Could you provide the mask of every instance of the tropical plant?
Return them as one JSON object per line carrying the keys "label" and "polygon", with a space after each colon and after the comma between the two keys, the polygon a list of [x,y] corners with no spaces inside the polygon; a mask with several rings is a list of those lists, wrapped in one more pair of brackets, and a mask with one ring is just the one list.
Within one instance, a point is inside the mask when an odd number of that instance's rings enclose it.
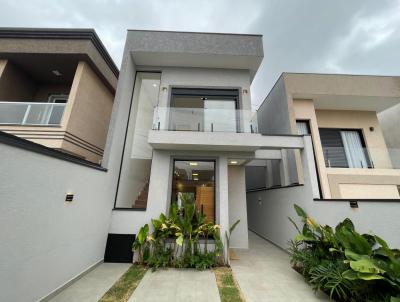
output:
{"label": "tropical plant", "polygon": [[230,226],[229,231],[225,231],[225,235],[227,247],[228,259],[229,261],[230,253],[229,249],[230,247],[230,240],[232,232],[235,230],[236,226],[240,223],[240,219],[237,220],[237,221]]}
{"label": "tropical plant", "polygon": [[304,225],[300,229],[293,219],[289,218],[298,232],[294,240],[289,242],[289,250],[293,267],[302,274],[315,290],[322,290],[338,301],[381,301],[400,302],[400,251],[396,249],[391,249],[383,239],[377,236],[369,234],[361,234],[357,232],[351,220],[347,218],[341,222],[333,229],[329,226],[321,226],[302,209],[295,204],[295,210]]}
{"label": "tropical plant", "polygon": [[[223,259],[223,246],[220,236],[220,226],[206,221],[206,216],[201,213],[196,209],[194,200],[192,194],[181,194],[182,206],[180,210],[176,203],[172,203],[169,212],[168,217],[161,213],[158,219],[152,219],[151,223],[153,231],[149,235],[149,227],[147,224],[141,228],[135,241],[133,247],[138,253],[138,262],[148,265],[155,269],[163,267],[172,267],[204,269],[224,264]],[[210,246],[208,242],[212,237],[214,245]],[[200,246],[203,242],[203,248]]]}

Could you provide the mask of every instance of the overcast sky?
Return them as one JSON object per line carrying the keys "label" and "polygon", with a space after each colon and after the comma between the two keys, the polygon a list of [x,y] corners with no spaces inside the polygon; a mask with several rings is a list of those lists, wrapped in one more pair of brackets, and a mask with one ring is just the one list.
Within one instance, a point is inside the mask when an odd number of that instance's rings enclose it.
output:
{"label": "overcast sky", "polygon": [[51,1],[37,0],[0,0],[0,27],[81,27],[95,29],[118,66],[120,65],[127,29],[145,29],[245,33],[262,34],[264,43],[264,61],[252,85],[253,107],[256,109],[282,72],[310,72],[394,75],[400,75],[400,0],[247,0],[243,1],[227,0],[194,1],[188,0],[141,0],[137,1],[119,0],[110,1],[72,0],[55,0]]}

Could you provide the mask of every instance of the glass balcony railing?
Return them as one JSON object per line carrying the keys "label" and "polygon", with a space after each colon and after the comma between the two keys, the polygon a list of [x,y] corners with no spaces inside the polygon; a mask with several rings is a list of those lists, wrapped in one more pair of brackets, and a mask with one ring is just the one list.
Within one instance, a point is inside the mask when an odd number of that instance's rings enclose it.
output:
{"label": "glass balcony railing", "polygon": [[52,103],[30,102],[0,102],[0,125],[59,125],[61,122],[66,104],[67,103]]}
{"label": "glass balcony railing", "polygon": [[368,169],[400,169],[400,149],[396,148],[376,147],[346,146],[342,147],[323,147],[323,153],[326,167],[331,168],[345,168]]}
{"label": "glass balcony railing", "polygon": [[196,108],[165,107],[156,107],[154,111],[153,126],[153,130],[176,131],[218,132],[258,133],[257,118],[256,113],[249,110],[216,109]]}

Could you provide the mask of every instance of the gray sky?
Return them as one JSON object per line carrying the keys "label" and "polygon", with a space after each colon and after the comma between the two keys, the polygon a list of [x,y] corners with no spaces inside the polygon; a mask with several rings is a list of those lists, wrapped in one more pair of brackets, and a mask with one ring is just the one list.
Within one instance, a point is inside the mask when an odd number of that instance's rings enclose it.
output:
{"label": "gray sky", "polygon": [[280,74],[285,71],[335,73],[400,75],[400,0],[248,0],[244,1],[228,0],[158,0],[143,0],[137,1],[117,0],[109,1],[55,0],[51,1],[37,0],[0,0],[0,26],[9,27],[75,27],[94,28],[119,67],[127,29],[147,29],[244,33],[263,34],[265,58],[252,86],[253,107],[257,108],[259,104],[267,94]]}

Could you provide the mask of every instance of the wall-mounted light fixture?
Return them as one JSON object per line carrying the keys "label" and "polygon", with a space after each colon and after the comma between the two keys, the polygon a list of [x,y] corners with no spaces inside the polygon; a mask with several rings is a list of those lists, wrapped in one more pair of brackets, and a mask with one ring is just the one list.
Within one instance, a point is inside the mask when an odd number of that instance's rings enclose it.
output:
{"label": "wall-mounted light fixture", "polygon": [[374,127],[370,126],[372,127],[369,127],[369,129],[372,133],[374,131]]}
{"label": "wall-mounted light fixture", "polygon": [[243,94],[247,94],[248,92],[248,90],[247,89],[243,89]]}
{"label": "wall-mounted light fixture", "polygon": [[67,193],[65,198],[65,202],[72,202],[74,197],[74,194],[71,193]]}
{"label": "wall-mounted light fixture", "polygon": [[353,208],[358,208],[358,202],[353,200],[353,201],[348,202],[350,203],[350,207]]}
{"label": "wall-mounted light fixture", "polygon": [[162,91],[165,92],[169,89],[166,87],[162,87]]}

